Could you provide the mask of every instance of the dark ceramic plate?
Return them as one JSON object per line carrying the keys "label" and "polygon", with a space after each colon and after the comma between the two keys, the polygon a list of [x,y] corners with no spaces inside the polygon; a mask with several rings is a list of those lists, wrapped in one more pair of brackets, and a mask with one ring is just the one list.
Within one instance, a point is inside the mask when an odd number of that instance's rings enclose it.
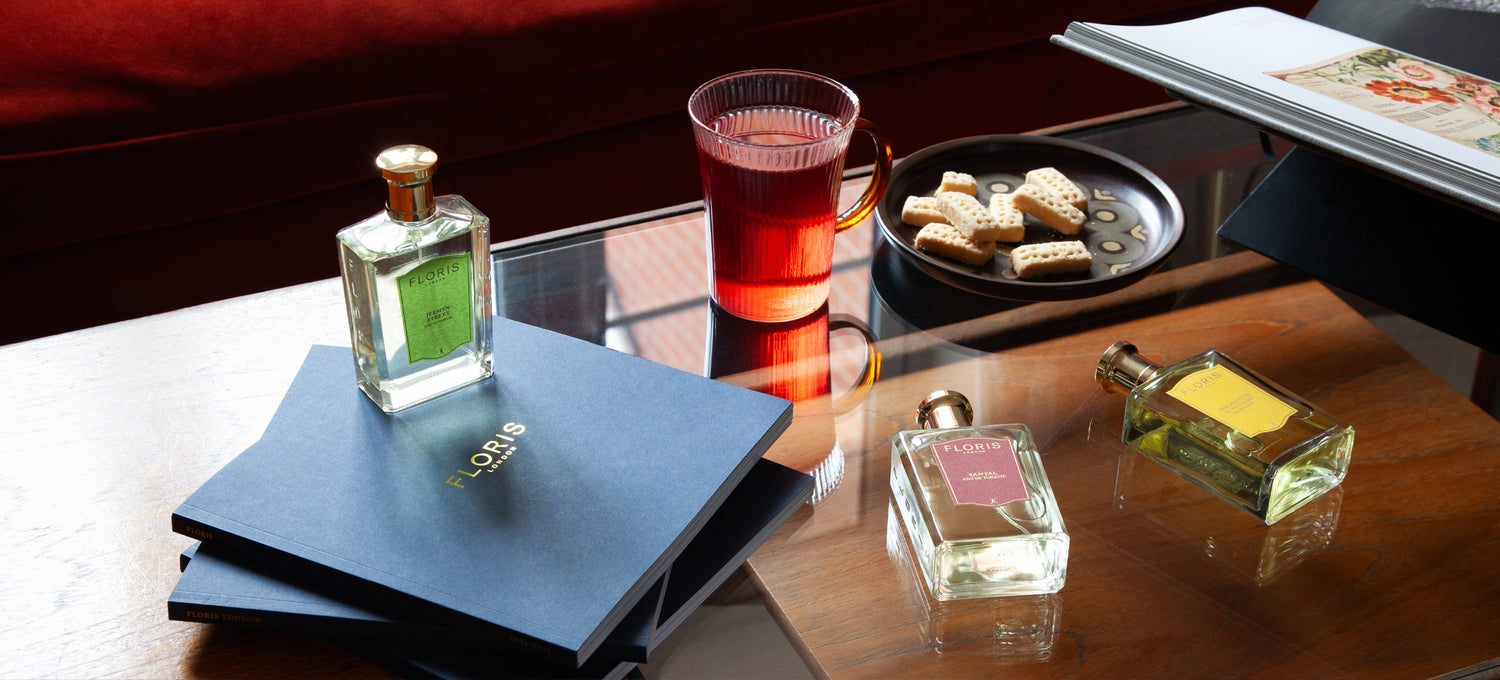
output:
{"label": "dark ceramic plate", "polygon": [[[1162,265],[1181,240],[1184,219],[1179,201],[1165,182],[1143,167],[1113,152],[1069,139],[1010,135],[963,138],[928,147],[902,160],[894,169],[888,191],[876,208],[876,223],[897,250],[930,276],[961,289],[998,298],[1030,301],[1076,299],[1115,291],[1146,276]],[[1024,243],[1082,239],[1094,257],[1091,271],[1019,280],[1012,269],[1009,252],[1016,244],[1003,244],[987,265],[972,266],[920,251],[913,244],[918,229],[901,222],[901,209],[908,195],[932,196],[946,170],[973,174],[979,185],[978,199],[987,206],[992,193],[1008,192],[1023,183],[1027,170],[1053,166],[1082,188],[1089,197],[1088,220],[1077,236],[1064,236],[1027,215]]]}

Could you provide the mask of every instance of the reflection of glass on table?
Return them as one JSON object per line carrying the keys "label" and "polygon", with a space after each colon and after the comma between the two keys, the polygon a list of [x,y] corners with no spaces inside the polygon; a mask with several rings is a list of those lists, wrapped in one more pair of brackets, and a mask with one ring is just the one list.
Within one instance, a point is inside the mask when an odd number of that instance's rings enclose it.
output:
{"label": "reflection of glass on table", "polygon": [[[888,509],[886,536],[887,554],[897,574],[892,586],[901,590],[906,597],[905,606],[917,612],[920,641],[941,653],[947,648],[959,645],[970,645],[983,650],[984,654],[1015,663],[1040,662],[1050,659],[1057,637],[1063,598],[1055,594],[944,601],[933,599],[922,582],[921,572],[893,504]],[[980,616],[962,614],[980,612]]]}
{"label": "reflection of glass on table", "polygon": [[1332,545],[1344,494],[1343,486],[1337,486],[1274,525],[1266,526],[1231,508],[1214,507],[1217,498],[1137,454],[1128,451],[1119,457],[1115,491],[1116,504],[1122,513],[1143,517],[1159,532],[1164,544],[1195,546],[1205,559],[1187,563],[1183,568],[1193,570],[1205,567],[1225,568],[1264,587]]}

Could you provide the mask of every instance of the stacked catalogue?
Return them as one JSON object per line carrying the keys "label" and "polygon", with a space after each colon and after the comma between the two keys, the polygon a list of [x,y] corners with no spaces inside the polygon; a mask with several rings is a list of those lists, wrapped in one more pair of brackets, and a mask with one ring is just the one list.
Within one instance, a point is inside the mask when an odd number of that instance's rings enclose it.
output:
{"label": "stacked catalogue", "polygon": [[1190,100],[1225,111],[1298,142],[1353,161],[1489,215],[1500,214],[1500,85],[1490,79],[1496,74],[1472,74],[1265,8],[1242,8],[1174,24],[1136,27],[1073,22],[1054,42],[1164,86]]}
{"label": "stacked catalogue", "polygon": [[314,347],[264,435],[188,498],[172,516],[174,530],[202,541],[184,554],[184,572],[168,604],[173,619],[244,624],[320,633],[408,674],[432,677],[619,677],[635,664],[810,496],[812,478],[759,458],[790,422],[792,404],[523,324],[495,319],[497,367],[493,378],[449,396],[393,415],[383,413],[353,387],[348,348]]}

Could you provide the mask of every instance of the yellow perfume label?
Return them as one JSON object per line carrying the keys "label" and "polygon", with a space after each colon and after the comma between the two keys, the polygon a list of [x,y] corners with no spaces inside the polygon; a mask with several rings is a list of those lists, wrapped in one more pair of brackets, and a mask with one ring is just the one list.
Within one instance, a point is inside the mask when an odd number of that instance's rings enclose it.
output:
{"label": "yellow perfume label", "polygon": [[1289,404],[1223,366],[1216,366],[1197,371],[1185,376],[1167,393],[1226,426],[1247,436],[1252,436],[1282,428],[1296,410]]}

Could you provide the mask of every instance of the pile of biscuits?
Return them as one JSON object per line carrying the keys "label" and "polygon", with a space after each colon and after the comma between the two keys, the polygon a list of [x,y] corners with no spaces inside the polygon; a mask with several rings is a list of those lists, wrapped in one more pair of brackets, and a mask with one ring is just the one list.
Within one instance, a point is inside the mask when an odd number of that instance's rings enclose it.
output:
{"label": "pile of biscuits", "polygon": [[[1055,168],[1048,167],[1027,171],[1024,184],[1012,192],[993,194],[988,208],[979,202],[977,182],[970,174],[952,171],[945,172],[935,196],[907,196],[903,207],[902,221],[920,229],[915,239],[916,248],[971,265],[983,265],[994,256],[999,243],[1018,243],[1025,237],[1024,214],[1030,214],[1061,234],[1077,235],[1087,219],[1088,198],[1073,182]],[[1018,277],[1027,278],[1088,270],[1092,263],[1091,254],[1080,240],[1017,245],[1009,252],[1013,267]]]}

